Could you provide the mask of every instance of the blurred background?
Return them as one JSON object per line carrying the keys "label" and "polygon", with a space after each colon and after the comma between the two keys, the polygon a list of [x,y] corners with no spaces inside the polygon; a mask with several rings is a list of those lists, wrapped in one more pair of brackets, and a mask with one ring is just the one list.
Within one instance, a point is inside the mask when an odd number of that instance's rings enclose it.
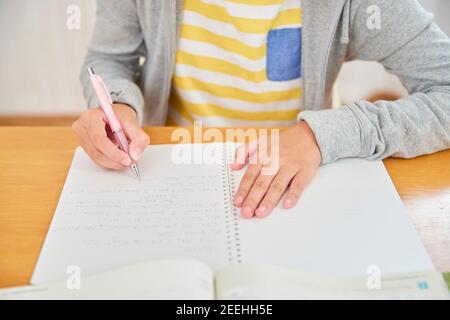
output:
{"label": "blurred background", "polygon": [[[77,115],[85,109],[85,104],[78,79],[79,72],[91,34],[95,20],[95,0],[0,0],[0,28],[1,32],[0,49],[0,125],[69,125]],[[407,94],[397,78],[386,73],[380,64],[356,61],[344,65],[336,85],[335,92],[336,101],[344,103],[360,99],[395,98]],[[424,7],[435,14],[436,20],[446,33],[450,35],[450,0],[419,0]]]}

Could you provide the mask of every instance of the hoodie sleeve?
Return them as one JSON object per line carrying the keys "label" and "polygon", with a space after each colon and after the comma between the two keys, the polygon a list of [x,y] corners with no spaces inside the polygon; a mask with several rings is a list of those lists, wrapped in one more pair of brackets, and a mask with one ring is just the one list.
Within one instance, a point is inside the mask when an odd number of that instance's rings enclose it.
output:
{"label": "hoodie sleeve", "polygon": [[111,98],[114,102],[127,104],[135,110],[141,124],[144,101],[142,94],[135,81],[140,70],[139,58],[145,55],[145,47],[137,13],[136,5],[134,0],[97,0],[97,7],[96,22],[93,34],[80,75],[80,79],[85,97],[89,108],[94,108],[100,106],[90,82],[86,69],[91,66],[102,78],[110,91]]}
{"label": "hoodie sleeve", "polygon": [[[386,70],[398,76],[409,93],[408,97],[395,101],[379,101],[375,103],[360,101],[335,109],[316,112],[302,112],[299,117],[307,122],[315,134],[321,151],[324,164],[346,157],[357,157],[369,159],[383,159],[390,156],[408,158],[431,153],[450,148],[450,39],[434,24],[432,15],[428,14],[415,0],[397,0],[373,1],[353,0],[352,5],[352,16],[350,38],[350,58],[380,62]],[[379,29],[370,29],[367,25],[368,16],[367,8],[372,5],[378,6],[381,24]]]}

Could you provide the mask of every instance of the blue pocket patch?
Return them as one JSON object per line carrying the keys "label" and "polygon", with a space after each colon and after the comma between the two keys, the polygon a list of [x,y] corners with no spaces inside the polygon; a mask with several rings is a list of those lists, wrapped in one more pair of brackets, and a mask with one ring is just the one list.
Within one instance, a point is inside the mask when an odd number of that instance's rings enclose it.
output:
{"label": "blue pocket patch", "polygon": [[301,39],[302,33],[301,28],[286,28],[284,29],[278,29],[272,30],[268,33],[267,42],[267,78],[271,81],[286,81],[300,78],[301,74],[301,51],[302,43]]}

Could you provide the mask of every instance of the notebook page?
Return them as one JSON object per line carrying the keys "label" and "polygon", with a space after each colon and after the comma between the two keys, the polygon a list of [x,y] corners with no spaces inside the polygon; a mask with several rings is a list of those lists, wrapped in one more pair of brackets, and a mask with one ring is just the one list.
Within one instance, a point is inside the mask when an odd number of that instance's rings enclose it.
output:
{"label": "notebook page", "polygon": [[[319,168],[317,175],[306,189],[296,207],[289,210],[283,209],[280,204],[270,216],[264,219],[239,220],[240,243],[242,250],[242,263],[275,264],[280,266],[297,268],[305,272],[310,272],[346,276],[366,276],[371,272],[379,272],[383,274],[421,271],[434,269],[431,261],[422,244],[413,224],[409,219],[404,207],[382,162],[356,159],[346,159]],[[235,180],[239,182],[244,171],[234,173]]]}
{"label": "notebook page", "polygon": [[334,276],[304,272],[290,268],[289,269],[271,266],[259,265],[236,264],[229,267],[219,273],[216,278],[216,288],[218,299],[325,299],[380,299],[384,300],[413,299],[449,299],[449,293],[446,287],[441,274],[435,271],[381,275],[379,287],[375,288],[367,285],[368,281],[367,277],[350,277]]}
{"label": "notebook page", "polygon": [[79,266],[85,275],[153,259],[198,259],[216,270],[225,266],[230,261],[229,242],[227,238],[227,203],[224,199],[225,178],[223,164],[200,164],[182,165],[172,162],[172,145],[150,146],[145,151],[139,165],[142,172],[142,181],[138,181],[130,172],[114,172],[101,169],[92,162],[81,148],[77,149],[62,193],[35,270],[32,279],[33,284],[63,280],[67,277],[66,268],[72,265]]}
{"label": "notebook page", "polygon": [[209,299],[214,299],[214,277],[211,270],[205,265],[197,261],[189,260],[159,260],[132,265],[89,276],[83,277],[78,288],[69,288],[66,281],[54,283],[20,287],[8,289],[0,289],[0,300],[6,300],[67,299]]}

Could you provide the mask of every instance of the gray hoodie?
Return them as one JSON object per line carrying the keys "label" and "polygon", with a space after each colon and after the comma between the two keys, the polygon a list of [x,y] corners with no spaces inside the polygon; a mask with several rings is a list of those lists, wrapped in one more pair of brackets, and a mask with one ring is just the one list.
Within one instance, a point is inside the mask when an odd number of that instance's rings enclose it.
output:
{"label": "gray hoodie", "polygon": [[[450,40],[433,21],[433,16],[427,12],[414,0],[302,0],[303,19],[302,50],[303,110],[297,118],[306,121],[314,132],[322,154],[322,164],[329,163],[341,158],[356,157],[371,159],[382,159],[389,156],[410,157],[431,153],[450,147]],[[183,9],[183,0],[98,0],[96,26],[81,74],[81,80],[89,107],[97,107],[98,103],[87,76],[86,67],[91,66],[103,77],[115,102],[128,104],[136,110],[140,122],[144,125],[161,125],[165,123],[167,111]],[[393,102],[381,101],[374,103],[359,101],[331,110],[331,89],[343,62],[356,59],[380,62],[386,70],[398,76],[409,93],[408,97]],[[372,14],[368,8],[374,5],[379,8],[381,15],[381,28],[369,28],[367,23]]]}

